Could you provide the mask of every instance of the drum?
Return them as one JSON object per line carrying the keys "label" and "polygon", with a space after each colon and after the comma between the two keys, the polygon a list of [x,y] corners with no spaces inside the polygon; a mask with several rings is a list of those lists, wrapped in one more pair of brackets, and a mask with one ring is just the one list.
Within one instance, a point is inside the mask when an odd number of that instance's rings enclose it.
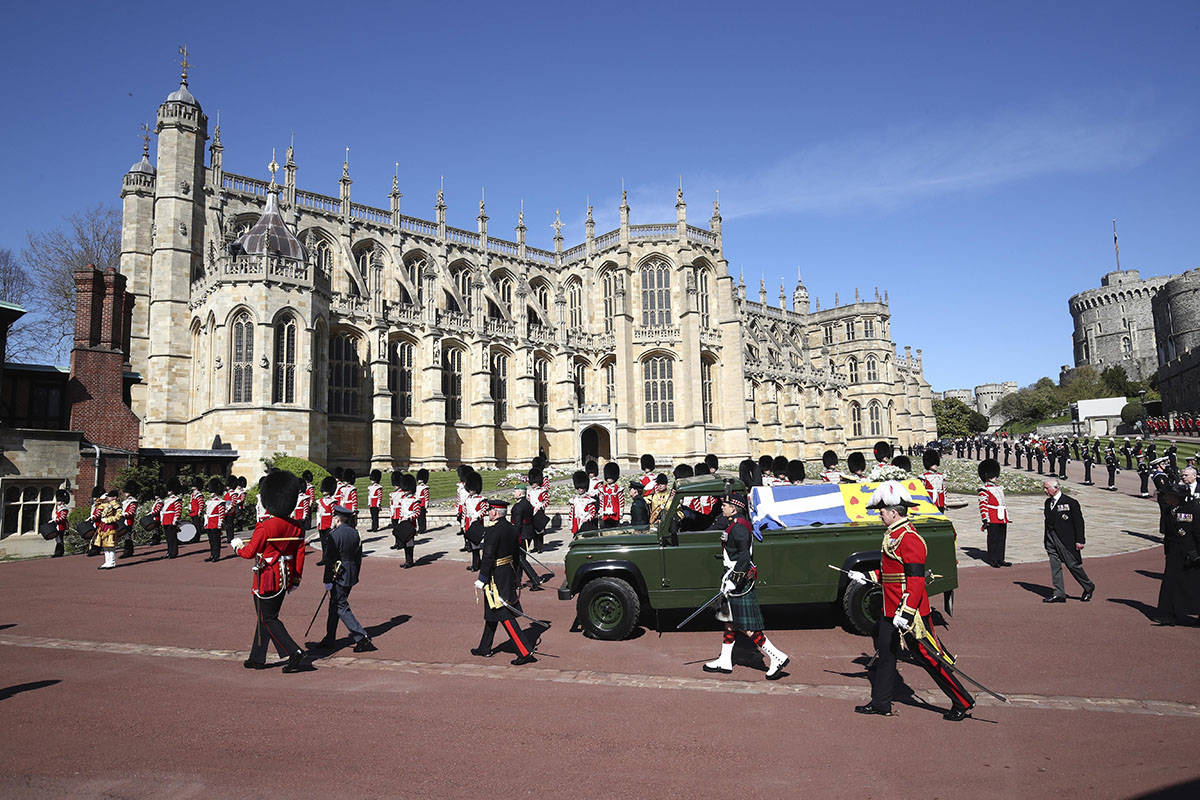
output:
{"label": "drum", "polygon": [[150,531],[158,527],[159,521],[157,514],[149,513],[140,518],[140,525],[143,530]]}
{"label": "drum", "polygon": [[90,537],[95,532],[96,528],[94,521],[89,519],[82,521],[76,525],[75,530],[78,535],[86,539]]}
{"label": "drum", "polygon": [[48,521],[39,525],[39,532],[43,539],[48,541],[56,538],[59,534],[58,528],[56,523],[52,521]]}
{"label": "drum", "polygon": [[198,534],[198,529],[192,522],[185,522],[179,526],[179,532],[177,538],[178,542],[183,543],[189,543],[195,540]]}

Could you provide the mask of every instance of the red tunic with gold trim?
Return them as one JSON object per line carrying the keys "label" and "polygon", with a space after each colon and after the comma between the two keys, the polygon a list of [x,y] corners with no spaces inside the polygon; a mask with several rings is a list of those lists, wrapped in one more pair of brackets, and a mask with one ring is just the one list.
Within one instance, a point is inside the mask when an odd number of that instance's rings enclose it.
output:
{"label": "red tunic with gold trim", "polygon": [[622,501],[622,490],[618,484],[605,482],[599,486],[599,500],[600,512],[602,519],[620,521]]}
{"label": "red tunic with gold trim", "polygon": [[899,609],[908,614],[915,612],[922,616],[930,615],[930,605],[925,583],[927,546],[910,521],[905,518],[897,521],[885,531],[882,544],[880,576],[883,588],[885,616],[892,617]]}
{"label": "red tunic with gold trim", "polygon": [[253,583],[252,587],[255,594],[264,597],[275,596],[279,591],[299,586],[304,562],[304,534],[294,520],[271,516],[257,524],[251,539],[235,552],[241,557],[255,560]]}

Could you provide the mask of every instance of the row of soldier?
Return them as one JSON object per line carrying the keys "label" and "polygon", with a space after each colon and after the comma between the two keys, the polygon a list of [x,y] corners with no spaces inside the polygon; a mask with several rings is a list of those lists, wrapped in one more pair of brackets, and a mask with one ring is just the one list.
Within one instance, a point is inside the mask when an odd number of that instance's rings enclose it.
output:
{"label": "row of soldier", "polygon": [[1200,416],[1193,412],[1180,412],[1167,416],[1150,417],[1143,421],[1144,428],[1151,434],[1160,435],[1171,434],[1191,436],[1200,435]]}

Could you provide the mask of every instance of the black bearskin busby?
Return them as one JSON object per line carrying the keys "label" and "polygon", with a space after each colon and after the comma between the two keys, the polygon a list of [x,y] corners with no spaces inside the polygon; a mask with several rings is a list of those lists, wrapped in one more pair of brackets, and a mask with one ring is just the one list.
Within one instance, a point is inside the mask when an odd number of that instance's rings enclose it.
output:
{"label": "black bearskin busby", "polygon": [[655,458],[649,453],[641,455],[640,460],[640,466],[643,472],[647,472],[654,471],[656,464]]}
{"label": "black bearskin busby", "polygon": [[987,481],[996,479],[1000,474],[1001,469],[999,463],[994,459],[989,458],[980,462],[978,466],[978,475],[982,481]]}
{"label": "black bearskin busby", "polygon": [[123,487],[124,492],[131,497],[139,497],[140,491],[140,487],[136,480],[127,480]]}
{"label": "black bearskin busby", "polygon": [[882,462],[886,462],[892,458],[893,450],[889,443],[881,440],[876,443],[873,448],[874,455],[877,461]]}
{"label": "black bearskin busby", "polygon": [[586,491],[589,487],[590,483],[588,475],[584,470],[578,470],[573,473],[572,479],[574,488],[577,490],[581,490]]}
{"label": "black bearskin busby", "polygon": [[337,479],[332,475],[327,475],[322,481],[319,488],[323,496],[329,496],[333,494],[337,488]]}
{"label": "black bearskin busby", "polygon": [[799,484],[803,482],[805,478],[805,467],[803,461],[799,460],[789,460],[786,466],[786,474],[790,483],[795,484]]}
{"label": "black bearskin busby", "polygon": [[416,480],[413,475],[405,473],[400,475],[399,489],[404,492],[412,494],[416,492]]}
{"label": "black bearskin busby", "polygon": [[713,454],[710,453],[705,456],[704,460],[709,469],[709,474],[715,473],[719,468],[719,459]]}
{"label": "black bearskin busby", "polygon": [[399,471],[393,471],[391,474],[391,483],[396,489],[401,487],[403,473]]}
{"label": "black bearskin busby", "polygon": [[789,460],[783,456],[776,456],[773,460],[771,470],[774,475],[778,477],[782,477],[786,475],[788,470]]}
{"label": "black bearskin busby", "polygon": [[[93,487],[91,494],[93,500],[97,500],[105,494],[105,492],[102,486],[97,485]],[[178,478],[174,478],[171,480],[180,485],[179,489],[174,491],[183,491],[183,486],[179,482]]]}
{"label": "black bearskin busby", "polygon": [[195,476],[192,481],[191,485],[194,489],[198,490],[203,491],[205,484],[204,478],[201,476]]}
{"label": "black bearskin busby", "polygon": [[599,468],[597,463],[594,459],[590,459],[584,464],[585,472],[591,477],[595,477],[599,475]]}
{"label": "black bearskin busby", "polygon": [[706,461],[696,462],[694,469],[694,474],[697,476],[711,475],[711,469]]}
{"label": "black bearskin busby", "polygon": [[758,459],[758,468],[760,476],[773,472],[774,460],[772,456],[764,455]]}
{"label": "black bearskin busby", "polygon": [[372,469],[369,474],[369,477],[371,481],[378,483],[382,480],[382,475],[381,470],[377,469]]}
{"label": "black bearskin busby", "polygon": [[758,470],[758,465],[751,459],[745,459],[739,463],[739,477],[747,490],[761,485],[761,476]]}
{"label": "black bearskin busby", "polygon": [[301,475],[302,479],[305,480],[306,484],[312,483],[313,479],[313,473],[309,470],[304,470]]}
{"label": "black bearskin busby", "polygon": [[337,480],[341,481],[343,478],[345,470],[341,467],[335,467],[332,473],[333,477]]}
{"label": "black bearskin busby", "polygon": [[[214,476],[208,481],[207,490],[211,495],[218,495],[224,492],[224,486],[221,478]],[[126,491],[132,492],[127,484]]]}
{"label": "black bearskin busby", "polygon": [[55,494],[55,498],[58,503],[68,504],[70,501],[71,496],[69,491],[65,489],[58,489]]}
{"label": "black bearskin busby", "polygon": [[248,484],[247,477],[243,476],[238,477],[239,487],[243,489],[247,488]]}
{"label": "black bearskin busby", "polygon": [[416,477],[419,482],[428,482],[429,478],[429,470],[425,468],[421,468],[416,472]]}
{"label": "black bearskin busby", "polygon": [[[171,494],[178,494],[182,493],[184,488],[180,480],[177,476],[169,479],[167,483],[167,491]],[[95,490],[93,490],[93,495],[95,496]]]}
{"label": "black bearskin busby", "polygon": [[620,469],[617,463],[609,461],[604,466],[603,473],[605,480],[615,483],[620,478]]}
{"label": "black bearskin busby", "polygon": [[677,464],[673,470],[673,475],[676,480],[683,478],[693,477],[693,468],[687,464]]}
{"label": "black bearskin busby", "polygon": [[471,467],[465,464],[460,464],[456,469],[456,473],[459,481],[465,484],[467,475],[468,475],[473,471]]}
{"label": "black bearskin busby", "polygon": [[290,518],[296,506],[299,494],[304,491],[305,485],[300,477],[285,471],[280,471],[266,476],[259,481],[259,498],[265,510],[272,515],[286,519]]}
{"label": "black bearskin busby", "polygon": [[892,461],[892,465],[900,469],[910,472],[912,471],[912,466],[911,459],[906,455],[901,454],[894,457]]}
{"label": "black bearskin busby", "polygon": [[836,452],[832,450],[825,450],[822,456],[822,465],[828,469],[831,469],[837,465],[839,460]]}
{"label": "black bearskin busby", "polygon": [[536,469],[531,469],[527,477],[529,484],[539,486],[543,483],[544,477],[541,468],[534,468]]}
{"label": "black bearskin busby", "polygon": [[865,470],[866,464],[864,455],[858,451],[850,453],[847,457],[847,468],[853,473],[857,473]]}
{"label": "black bearskin busby", "polygon": [[465,481],[465,487],[470,493],[477,494],[482,494],[482,476],[478,473],[472,470],[468,475]]}
{"label": "black bearskin busby", "polygon": [[923,464],[926,469],[931,469],[940,464],[940,454],[937,450],[931,449],[926,449],[923,453]]}
{"label": "black bearskin busby", "polygon": [[346,483],[351,485],[355,484],[357,478],[356,474],[354,470],[349,468],[344,470],[342,479]]}

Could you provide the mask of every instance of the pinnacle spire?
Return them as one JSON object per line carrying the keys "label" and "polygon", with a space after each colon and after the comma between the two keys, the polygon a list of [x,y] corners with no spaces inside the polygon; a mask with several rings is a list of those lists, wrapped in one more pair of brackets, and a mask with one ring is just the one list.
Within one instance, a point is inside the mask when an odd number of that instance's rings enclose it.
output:
{"label": "pinnacle spire", "polygon": [[188,49],[186,44],[179,46],[179,51],[180,58],[178,62],[181,68],[181,75],[180,82],[182,88],[188,86],[188,68],[195,65],[188,61]]}

